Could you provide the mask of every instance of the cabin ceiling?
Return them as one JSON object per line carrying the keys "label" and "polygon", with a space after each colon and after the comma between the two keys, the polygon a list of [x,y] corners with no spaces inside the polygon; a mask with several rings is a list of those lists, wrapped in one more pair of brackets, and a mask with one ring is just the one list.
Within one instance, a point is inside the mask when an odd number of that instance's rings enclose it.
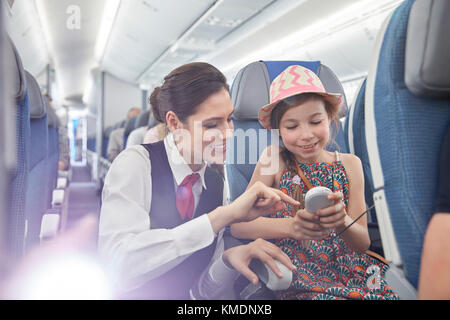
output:
{"label": "cabin ceiling", "polygon": [[[59,84],[66,100],[74,102],[81,102],[84,89],[91,69],[95,66],[94,51],[99,27],[104,6],[106,0],[37,0],[42,2],[42,7],[46,14],[46,18],[50,32],[50,53],[52,56],[54,67],[59,80]],[[71,17],[75,12],[69,10],[71,6],[79,6],[80,20],[79,28]],[[67,13],[68,9],[71,13]]]}
{"label": "cabin ceiling", "polygon": [[[94,52],[105,6],[108,0],[36,0],[36,7],[45,12],[43,16],[46,31],[45,36],[49,54],[47,59],[53,65],[64,100],[80,101],[87,85],[90,72],[94,69],[103,70],[127,82],[148,87],[159,85],[166,74],[175,67],[191,61],[206,61],[214,64],[220,69],[224,68],[228,76],[237,70],[227,66],[252,52],[270,44],[286,34],[314,23],[356,3],[369,1],[365,0],[164,0],[121,0],[116,14],[111,32],[100,60],[96,60]],[[366,60],[358,61],[359,51],[365,49],[352,47],[352,43],[346,43],[335,41],[333,47],[325,46],[336,56],[335,61],[331,60],[327,64],[334,69],[339,77],[346,77],[350,73],[364,72],[368,65]],[[19,14],[15,16],[12,38],[24,59],[24,65],[33,66],[32,73],[37,74],[44,64],[45,55],[33,53],[33,46],[26,52],[30,45],[30,37],[36,43],[35,36],[24,36],[26,30],[30,29],[28,20]],[[69,17],[68,8],[75,5],[80,9],[80,28],[71,29],[67,27]],[[320,48],[303,52],[297,51],[291,56],[284,54],[282,58],[314,59]],[[29,10],[34,0],[16,0],[12,11]],[[359,30],[360,39],[371,38],[378,29],[372,30],[368,26]],[[344,59],[350,48],[356,62]],[[348,41],[356,40],[348,36]],[[363,55],[371,55],[365,51]]]}

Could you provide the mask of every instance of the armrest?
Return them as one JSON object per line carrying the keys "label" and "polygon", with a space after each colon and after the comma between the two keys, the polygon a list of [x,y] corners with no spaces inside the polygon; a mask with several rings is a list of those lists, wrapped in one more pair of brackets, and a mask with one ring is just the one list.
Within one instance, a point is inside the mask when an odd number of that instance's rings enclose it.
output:
{"label": "armrest", "polygon": [[57,184],[56,189],[63,189],[67,188],[68,184],[68,179],[65,177],[58,177],[57,180]]}
{"label": "armrest", "polygon": [[57,213],[46,213],[42,218],[41,222],[40,239],[41,243],[44,241],[48,240],[55,237],[57,234],[59,229],[60,221],[60,215]]}
{"label": "armrest", "polygon": [[62,206],[64,202],[65,190],[61,189],[54,189],[52,195],[52,207],[61,206]]}

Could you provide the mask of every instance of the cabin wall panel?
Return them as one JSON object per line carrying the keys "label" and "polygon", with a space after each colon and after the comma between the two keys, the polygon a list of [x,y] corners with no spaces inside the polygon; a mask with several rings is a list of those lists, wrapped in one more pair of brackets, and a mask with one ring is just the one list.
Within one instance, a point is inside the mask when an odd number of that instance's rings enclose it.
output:
{"label": "cabin wall panel", "polygon": [[119,79],[107,73],[105,75],[105,99],[104,128],[112,125],[125,119],[129,109],[133,107],[141,108],[142,102],[142,92],[139,87]]}

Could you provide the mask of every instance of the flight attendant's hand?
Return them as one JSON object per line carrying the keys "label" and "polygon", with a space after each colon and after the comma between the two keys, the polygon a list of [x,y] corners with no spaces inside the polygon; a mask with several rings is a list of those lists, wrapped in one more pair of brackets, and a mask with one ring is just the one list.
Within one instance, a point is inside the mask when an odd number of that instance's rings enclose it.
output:
{"label": "flight attendant's hand", "polygon": [[295,206],[299,206],[299,203],[281,191],[267,186],[261,182],[256,182],[239,197],[228,206],[234,217],[234,223],[239,222],[251,221],[259,217],[275,213],[286,208],[285,202]]}
{"label": "flight attendant's hand", "polygon": [[227,265],[232,267],[254,284],[257,284],[258,278],[254,272],[250,270],[249,265],[252,259],[255,258],[259,259],[264,263],[281,279],[282,275],[274,260],[275,259],[279,261],[289,269],[295,272],[296,268],[292,263],[287,255],[277,246],[263,239],[257,239],[246,245],[241,245],[228,249],[223,253],[222,258]]}

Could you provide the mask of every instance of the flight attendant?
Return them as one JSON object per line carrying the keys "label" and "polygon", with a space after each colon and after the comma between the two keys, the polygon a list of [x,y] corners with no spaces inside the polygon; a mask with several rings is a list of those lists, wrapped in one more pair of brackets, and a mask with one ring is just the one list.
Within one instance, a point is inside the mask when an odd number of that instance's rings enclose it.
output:
{"label": "flight attendant", "polygon": [[233,130],[232,116],[233,110],[228,87],[224,75],[214,67],[206,63],[190,63],[177,68],[167,75],[160,87],[155,88],[149,99],[155,119],[168,125],[169,134],[162,141],[130,147],[120,153],[111,166],[105,180],[103,191],[99,230],[99,252],[112,269],[124,298],[162,299],[191,299],[190,290],[203,272],[213,265],[215,273],[222,283],[231,283],[225,278],[233,278],[237,270],[253,282],[257,282],[256,275],[247,267],[252,258],[260,258],[279,275],[279,271],[272,258],[277,259],[291,269],[295,269],[285,254],[269,242],[259,239],[247,245],[229,249],[224,252],[223,231],[226,226],[236,222],[252,220],[260,216],[276,212],[285,207],[285,203],[299,204],[280,191],[258,183],[250,188],[232,203],[227,203],[228,187],[224,180],[223,167],[226,150],[226,142]]}

